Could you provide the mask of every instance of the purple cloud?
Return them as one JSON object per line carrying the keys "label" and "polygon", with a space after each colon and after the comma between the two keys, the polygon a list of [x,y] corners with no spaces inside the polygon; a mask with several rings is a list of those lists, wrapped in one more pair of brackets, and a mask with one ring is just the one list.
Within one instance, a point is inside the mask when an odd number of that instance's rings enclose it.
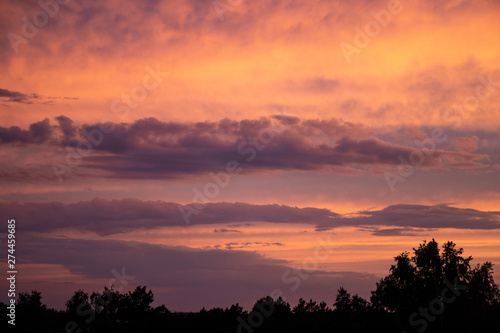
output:
{"label": "purple cloud", "polygon": [[[169,309],[176,311],[189,311],[198,310],[202,307],[225,306],[238,302],[249,309],[257,298],[268,295],[275,289],[282,290],[284,296],[295,301],[303,295],[333,303],[337,288],[342,285],[356,291],[366,291],[366,284],[374,284],[377,280],[376,276],[368,273],[315,271],[311,272],[301,271],[301,278],[289,265],[287,261],[267,258],[250,251],[207,250],[147,244],[138,242],[108,241],[31,237],[25,237],[19,251],[19,257],[23,263],[46,264],[58,264],[66,267],[74,274],[78,274],[88,279],[109,279],[114,277],[112,270],[119,272],[125,267],[125,273],[134,277],[138,284],[145,284],[155,292],[155,298],[159,305],[164,303]],[[72,295],[67,295],[60,302],[59,306]],[[102,288],[103,284],[95,287]]]}
{"label": "purple cloud", "polygon": [[[18,127],[0,128],[0,144],[18,142],[38,144],[49,141],[56,146],[80,149],[79,144],[85,143],[84,147],[91,146],[93,152],[81,156],[81,168],[87,170],[86,175],[105,172],[110,178],[129,179],[165,179],[225,170],[228,161],[236,161],[245,173],[267,170],[297,170],[314,171],[318,170],[356,174],[363,173],[379,174],[400,164],[400,157],[407,158],[416,148],[407,144],[395,143],[359,125],[337,120],[304,120],[282,116],[236,121],[225,119],[215,122],[183,123],[163,122],[153,118],[144,118],[128,124],[98,124],[75,126],[69,117],[61,116],[56,118],[58,125],[51,125],[48,120],[32,124],[29,130],[23,130]],[[464,150],[458,151],[435,147],[425,158],[419,167],[423,169],[470,169],[486,167],[489,155]],[[110,129],[108,134],[102,132],[103,125]]]}
{"label": "purple cloud", "polygon": [[[420,230],[427,231],[431,228],[500,229],[500,212],[490,212],[452,207],[444,204],[434,206],[401,204],[389,206],[381,210],[359,212],[353,216],[338,214],[327,209],[311,208],[300,208],[281,205],[258,205],[239,203],[208,203],[204,209],[190,218],[190,225],[203,224],[207,225],[224,223],[231,224],[244,222],[249,224],[255,221],[274,223],[304,223],[316,226],[316,231],[320,232],[343,226],[357,226],[365,228],[371,226],[393,226],[399,228],[391,230],[365,229],[377,235],[400,234]],[[178,204],[158,201],[143,201],[135,199],[112,200],[95,199],[91,201],[83,201],[76,203],[51,202],[47,203],[0,203],[0,210],[6,215],[25,222],[19,225],[21,231],[47,231],[64,228],[92,231],[102,235],[120,233],[139,228],[146,229],[173,226],[186,226]],[[234,230],[223,228],[219,232],[229,232]]]}
{"label": "purple cloud", "polygon": [[28,143],[39,144],[48,141],[51,137],[53,131],[49,119],[44,119],[43,121],[37,122],[30,125],[29,130],[23,130],[17,126],[7,127],[0,127],[0,144],[5,143]]}

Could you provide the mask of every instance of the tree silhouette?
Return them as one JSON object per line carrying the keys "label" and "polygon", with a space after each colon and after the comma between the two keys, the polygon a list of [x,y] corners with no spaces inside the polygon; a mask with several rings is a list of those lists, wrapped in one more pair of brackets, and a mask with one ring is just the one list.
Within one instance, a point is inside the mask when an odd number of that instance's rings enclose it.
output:
{"label": "tree silhouette", "polygon": [[22,331],[26,331],[44,329],[47,321],[46,315],[48,311],[46,305],[42,303],[42,299],[41,292],[34,290],[30,292],[21,292],[18,294],[16,320],[16,327]]}
{"label": "tree silhouette", "polygon": [[151,304],[154,300],[153,294],[151,290],[146,291],[146,286],[138,286],[133,292],[129,292],[127,296],[123,298],[123,306],[132,312],[143,313],[151,310]]}
{"label": "tree silhouette", "polygon": [[[437,243],[434,239],[430,242],[425,242],[413,250],[414,254],[411,258],[409,252],[404,252],[394,258],[396,263],[391,266],[389,275],[380,280],[375,291],[372,291],[371,303],[377,308],[386,310],[397,315],[403,326],[410,324],[418,328],[419,333],[432,326],[438,330],[444,327],[459,327],[458,323],[463,323],[465,313],[468,317],[473,313],[478,312],[478,306],[497,305],[500,299],[498,289],[492,278],[492,265],[489,261],[471,270],[470,263],[472,257],[463,258],[463,248],[456,249],[456,244],[452,242],[444,243],[441,254]],[[434,314],[427,314],[430,310]]]}
{"label": "tree silhouette", "polygon": [[74,326],[81,330],[85,332],[89,332],[89,324],[95,319],[95,314],[91,307],[89,295],[80,289],[74,293],[72,297],[66,302],[66,312],[68,315],[70,321],[76,324]]}
{"label": "tree silhouette", "polygon": [[67,312],[71,313],[75,313],[79,312],[83,309],[84,310],[89,310],[90,308],[90,301],[88,293],[86,293],[82,290],[81,289],[77,291],[74,294],[66,303]]}
{"label": "tree silhouette", "polygon": [[35,291],[37,290],[32,290],[31,293],[26,292],[22,292],[18,294],[19,298],[17,304],[19,310],[24,311],[28,313],[37,313],[41,312],[46,309],[46,305],[41,302],[42,295],[41,297],[41,292]]}
{"label": "tree silhouette", "polygon": [[[244,332],[248,333],[287,332],[310,332],[389,333],[414,332],[423,333],[500,332],[500,291],[493,279],[493,264],[488,262],[471,267],[472,257],[464,257],[462,248],[458,249],[452,241],[440,246],[433,240],[421,244],[410,253],[404,252],[395,257],[395,263],[390,267],[388,275],[380,280],[371,295],[370,302],[357,295],[352,296],[344,287],[339,287],[332,309],[328,308],[327,303],[301,298],[292,310],[289,303],[283,298],[262,297],[255,302],[250,312],[246,311],[237,303],[225,308],[202,309],[198,312],[171,312],[163,305],[153,308],[154,294],[144,286],[137,286],[134,290],[123,293],[113,287],[89,294],[78,289],[66,303],[66,311],[49,310],[42,302],[41,293],[35,290],[19,293],[16,317],[16,329],[20,332],[78,332],[82,333],[149,332],[221,333]],[[6,320],[0,324],[0,332],[11,330]],[[5,312],[8,306],[0,302],[0,309]]]}

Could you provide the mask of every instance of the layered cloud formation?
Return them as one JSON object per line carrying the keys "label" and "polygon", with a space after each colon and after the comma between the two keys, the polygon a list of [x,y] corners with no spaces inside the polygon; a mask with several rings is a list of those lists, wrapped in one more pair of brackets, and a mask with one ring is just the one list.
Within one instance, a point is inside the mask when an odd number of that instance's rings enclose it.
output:
{"label": "layered cloud formation", "polygon": [[[401,164],[402,159],[407,160],[414,150],[423,151],[420,169],[473,169],[490,167],[491,160],[497,161],[497,155],[490,158],[491,150],[481,149],[489,154],[481,154],[477,152],[480,144],[477,136],[451,138],[442,130],[438,142],[431,141],[429,134],[411,127],[407,129],[405,136],[392,135],[356,124],[335,120],[305,120],[295,117],[278,115],[273,117],[237,121],[226,119],[214,122],[183,123],[171,122],[162,122],[155,118],[140,119],[132,123],[101,123],[75,126],[73,120],[65,116],[57,116],[55,126],[47,119],[31,124],[27,130],[16,126],[0,127],[0,144],[5,145],[9,144],[22,151],[22,144],[45,144],[53,147],[55,161],[62,160],[56,154],[66,147],[66,161],[62,159],[64,164],[74,166],[72,155],[82,161],[82,167],[105,172],[108,177],[130,179],[162,179],[224,170],[228,162],[233,161],[242,166],[237,173],[264,170],[324,170],[339,173],[359,173],[380,174],[389,168]],[[495,139],[494,145],[498,144],[498,135],[494,132],[484,134]],[[13,176],[4,172],[4,179]]]}
{"label": "layered cloud formation", "polygon": [[[240,203],[208,203],[200,212],[190,218],[190,225],[205,224],[227,224],[241,222],[296,223],[316,225],[319,232],[343,226],[374,227],[393,226],[403,228],[407,227],[425,230],[431,228],[480,229],[500,229],[500,211],[485,212],[472,209],[462,209],[443,204],[434,206],[400,204],[387,207],[381,210],[360,211],[354,214],[339,214],[326,209],[293,207],[282,205],[256,205]],[[142,201],[135,199],[116,200],[110,201],[99,199],[89,201],[67,204],[58,202],[42,203],[0,203],[1,210],[6,214],[24,222],[19,228],[23,231],[47,232],[59,229],[74,229],[90,231],[102,235],[114,234],[139,229],[145,229],[174,226],[187,226],[177,203]],[[222,228],[214,231],[223,232],[237,232],[238,230]],[[400,229],[390,229],[396,232]]]}
{"label": "layered cloud formation", "polygon": [[248,306],[277,287],[288,292],[293,284],[282,278],[314,253],[319,238],[334,235],[337,248],[311,272],[289,299],[301,297],[332,302],[338,286],[367,297],[377,278],[386,273],[394,256],[426,239],[453,240],[482,260],[499,261],[500,143],[499,111],[500,105],[500,3],[491,0],[357,1],[314,0],[301,3],[293,0],[233,1],[156,1],[108,0],[96,2],[75,1],[11,1],[0,1],[0,62],[3,70],[0,85],[0,211],[3,219],[16,218],[20,240],[19,258],[25,267],[22,290],[40,289],[50,306],[61,307],[75,289],[97,290],[114,278],[113,269],[136,276],[133,283],[151,285],[158,301],[175,310],[198,310],[203,306],[225,306],[237,301]]}

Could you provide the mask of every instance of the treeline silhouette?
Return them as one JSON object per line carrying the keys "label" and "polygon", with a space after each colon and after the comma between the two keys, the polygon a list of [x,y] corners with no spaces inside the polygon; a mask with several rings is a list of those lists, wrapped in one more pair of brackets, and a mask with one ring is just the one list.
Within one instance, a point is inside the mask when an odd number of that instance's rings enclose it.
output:
{"label": "treeline silhouette", "polygon": [[[251,332],[401,332],[500,332],[500,291],[493,279],[493,265],[489,262],[471,268],[472,257],[462,257],[463,249],[457,249],[453,242],[444,243],[441,252],[437,243],[433,240],[419,245],[412,254],[405,252],[395,257],[395,264],[390,267],[389,274],[378,283],[369,301],[355,295],[351,296],[344,288],[339,288],[334,304],[301,299],[293,306],[286,302],[282,298],[274,299],[269,296],[257,300],[250,311],[245,311],[238,303],[226,308],[203,309],[195,313],[173,313],[164,306],[152,307],[154,296],[152,291],[141,285],[133,291],[122,293],[112,288],[105,287],[103,291],[89,294],[79,290],[66,302],[66,310],[48,309],[41,301],[41,292],[35,291],[20,293],[16,307],[16,327],[8,324],[4,317],[2,325],[13,331],[24,332],[210,332],[218,333]],[[9,314],[8,305],[0,303],[1,307]]]}

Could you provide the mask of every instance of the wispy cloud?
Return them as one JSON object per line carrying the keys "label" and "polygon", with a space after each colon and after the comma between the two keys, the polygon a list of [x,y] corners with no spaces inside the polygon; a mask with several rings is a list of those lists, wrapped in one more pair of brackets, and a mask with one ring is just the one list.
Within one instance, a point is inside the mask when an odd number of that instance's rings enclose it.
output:
{"label": "wispy cloud", "polygon": [[286,244],[279,242],[272,242],[274,243],[266,242],[231,242],[225,244],[225,248],[228,250],[239,249],[248,248],[258,246],[283,246]]}
{"label": "wispy cloud", "polygon": [[55,100],[78,100],[78,97],[71,97],[63,96],[65,97],[49,96],[42,96],[36,93],[22,93],[17,91],[13,91],[6,89],[0,89],[0,100],[7,102],[19,103],[28,104],[40,103],[45,104],[51,104],[55,103]]}
{"label": "wispy cloud", "polygon": [[0,89],[0,99],[4,100],[4,101],[21,103],[30,104],[34,103],[34,100],[39,100],[40,98],[39,94],[33,93],[27,94],[16,91],[12,91],[5,89]]}
{"label": "wispy cloud", "polygon": [[233,229],[230,229],[222,228],[220,229],[214,229],[215,234],[216,233],[218,232],[225,233],[237,233],[241,232],[241,231]]}

